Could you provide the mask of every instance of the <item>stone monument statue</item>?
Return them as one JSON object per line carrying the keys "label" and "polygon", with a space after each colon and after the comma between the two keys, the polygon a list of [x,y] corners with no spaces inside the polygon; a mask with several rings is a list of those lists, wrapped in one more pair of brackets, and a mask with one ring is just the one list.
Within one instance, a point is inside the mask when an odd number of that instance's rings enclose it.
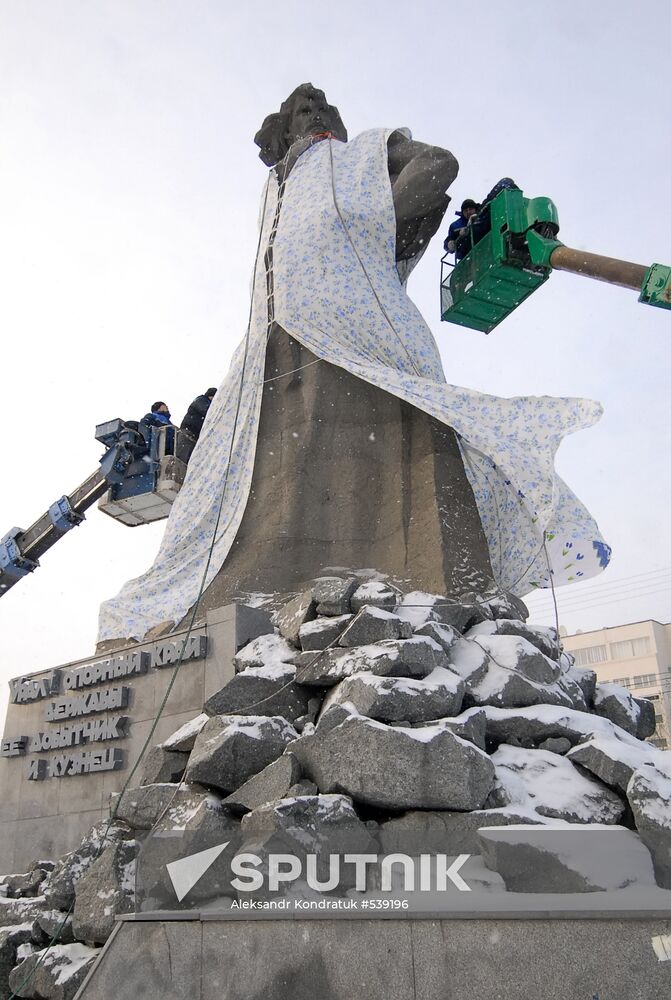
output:
{"label": "stone monument statue", "polygon": [[592,575],[607,563],[609,552],[592,518],[554,471],[554,455],[563,436],[597,421],[601,408],[590,400],[541,397],[501,399],[447,384],[433,335],[405,291],[407,278],[439,226],[450,198],[445,192],[457,174],[457,161],[449,151],[415,141],[407,130],[369,130],[350,142],[339,114],[311,84],[303,84],[265,121],[255,138],[269,173],[264,189],[248,329],[209,412],[153,567],[101,607],[100,641],[137,637],[180,621],[197,602],[201,611],[253,592],[285,591],[334,568],[374,570],[402,587],[455,596],[500,588],[516,593]]}

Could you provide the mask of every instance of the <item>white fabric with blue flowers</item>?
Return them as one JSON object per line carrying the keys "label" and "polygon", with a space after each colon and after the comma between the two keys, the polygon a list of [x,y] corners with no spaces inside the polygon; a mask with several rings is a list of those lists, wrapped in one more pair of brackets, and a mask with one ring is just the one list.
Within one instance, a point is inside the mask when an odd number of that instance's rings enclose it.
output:
{"label": "white fabric with blue flowers", "polygon": [[[276,323],[319,357],[403,399],[454,428],[459,436],[466,471],[473,489],[489,545],[493,572],[503,588],[522,595],[537,587],[561,584],[596,574],[607,564],[610,552],[590,514],[554,471],[554,455],[564,435],[592,425],[602,413],[599,403],[579,398],[520,397],[505,399],[446,384],[434,337],[400,281],[395,259],[395,216],[387,164],[387,130],[369,130],[347,144],[327,139],[312,145],[300,156],[286,182],[274,247],[274,306]],[[271,170],[262,207],[260,240],[253,280],[250,327],[211,406],[188,468],[187,479],[173,506],[154,566],[101,606],[99,639],[142,636],[157,623],[180,620],[222,567],[240,525],[251,484],[263,386],[268,310],[264,255],[277,207],[278,183]]]}

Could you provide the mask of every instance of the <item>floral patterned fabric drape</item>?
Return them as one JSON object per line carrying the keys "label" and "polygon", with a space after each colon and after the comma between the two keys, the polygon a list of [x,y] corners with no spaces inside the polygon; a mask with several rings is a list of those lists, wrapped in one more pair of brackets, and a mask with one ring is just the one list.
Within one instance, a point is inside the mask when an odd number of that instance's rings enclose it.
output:
{"label": "floral patterned fabric drape", "polygon": [[[532,397],[500,398],[447,384],[433,336],[400,281],[395,259],[395,218],[385,148],[390,131],[371,129],[347,144],[330,139],[315,143],[300,156],[287,180],[273,249],[274,321],[319,357],[403,399],[455,428],[487,538],[494,573],[502,587],[521,595],[537,587],[559,584],[592,576],[606,566],[610,553],[592,517],[554,470],[554,456],[563,436],[594,424],[602,412],[598,402],[576,398]],[[264,256],[277,205],[278,185],[271,171],[263,197],[259,246],[253,280],[250,327],[213,402],[189,465],[187,479],[174,504],[154,566],[101,606],[99,639],[142,636],[159,622],[180,620],[223,565],[241,521],[251,483],[263,386],[268,310]]]}

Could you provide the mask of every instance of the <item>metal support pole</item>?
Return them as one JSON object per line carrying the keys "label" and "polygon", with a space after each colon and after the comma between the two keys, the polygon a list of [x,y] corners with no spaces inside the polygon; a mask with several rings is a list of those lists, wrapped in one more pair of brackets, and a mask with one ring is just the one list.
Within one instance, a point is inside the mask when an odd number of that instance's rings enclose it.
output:
{"label": "metal support pole", "polygon": [[588,277],[635,290],[640,292],[648,269],[646,266],[634,263],[574,249],[564,246],[560,246],[552,251],[550,258],[550,264],[553,269],[568,271]]}

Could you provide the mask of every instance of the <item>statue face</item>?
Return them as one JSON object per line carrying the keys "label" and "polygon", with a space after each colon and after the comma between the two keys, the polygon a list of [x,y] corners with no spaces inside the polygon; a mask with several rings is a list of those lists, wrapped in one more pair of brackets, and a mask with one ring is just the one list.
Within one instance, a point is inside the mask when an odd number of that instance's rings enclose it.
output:
{"label": "statue face", "polygon": [[323,93],[318,91],[305,94],[298,94],[296,100],[286,132],[286,137],[290,145],[298,139],[308,135],[332,131],[336,134],[339,130],[339,120],[335,120],[337,115],[327,102]]}

